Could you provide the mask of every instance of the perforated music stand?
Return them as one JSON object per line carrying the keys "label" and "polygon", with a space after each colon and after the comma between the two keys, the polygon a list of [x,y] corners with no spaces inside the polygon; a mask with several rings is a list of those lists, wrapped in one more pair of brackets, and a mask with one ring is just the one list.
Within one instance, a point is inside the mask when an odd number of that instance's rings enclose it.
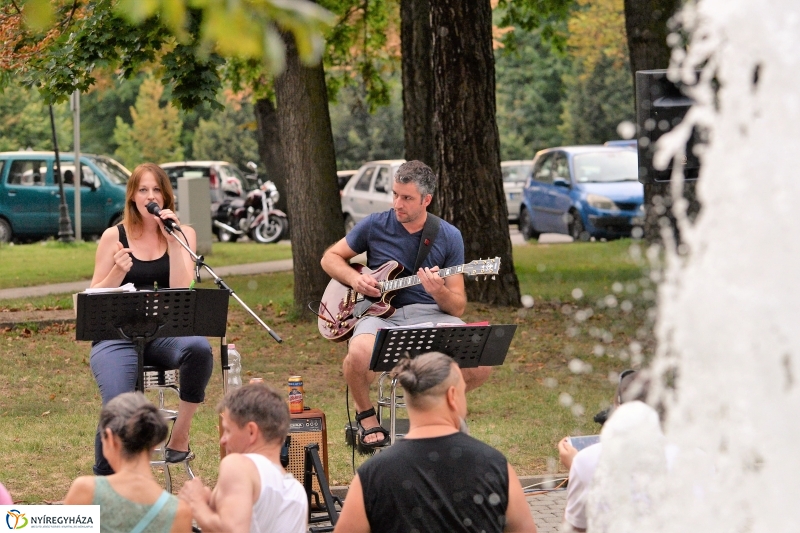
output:
{"label": "perforated music stand", "polygon": [[[433,351],[442,352],[452,357],[461,368],[475,368],[481,366],[502,366],[517,325],[464,325],[425,327],[403,327],[379,329],[376,336],[370,363],[370,370],[380,372],[391,372],[402,357],[413,357]],[[396,436],[397,379],[391,379],[390,412],[390,442],[394,444]],[[379,405],[383,405],[384,399],[379,397]]]}
{"label": "perforated music stand", "polygon": [[144,351],[146,344],[156,338],[165,337],[198,336],[225,337],[229,291],[217,289],[166,289],[157,291],[116,292],[112,293],[78,293],[77,298],[76,340],[88,340],[92,341],[124,339],[134,342],[138,356],[136,391],[144,391],[143,366]]}

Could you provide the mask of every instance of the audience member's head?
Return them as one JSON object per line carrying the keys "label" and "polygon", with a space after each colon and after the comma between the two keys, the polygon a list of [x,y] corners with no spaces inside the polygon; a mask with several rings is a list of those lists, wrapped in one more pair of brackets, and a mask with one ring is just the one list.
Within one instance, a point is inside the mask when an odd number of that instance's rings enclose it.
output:
{"label": "audience member's head", "polygon": [[120,439],[123,456],[132,457],[144,451],[148,451],[165,440],[168,430],[167,424],[157,408],[140,392],[130,392],[119,395],[107,403],[101,411],[99,424],[101,435],[105,439],[109,438],[109,432]]}
{"label": "audience member's head", "polygon": [[626,370],[621,373],[616,396],[615,398],[617,405],[631,401],[641,401],[646,403],[649,390],[649,379],[645,373],[632,370]]}
{"label": "audience member's head", "polygon": [[265,442],[282,444],[288,434],[290,418],[285,396],[270,386],[259,383],[246,385],[227,394],[218,407],[218,411],[240,428],[245,427],[249,422],[253,422],[258,428]]}
{"label": "audience member's head", "polygon": [[452,358],[440,352],[431,352],[412,358],[406,358],[400,361],[391,374],[397,378],[404,390],[406,403],[410,409],[421,411],[428,411],[436,408],[447,402],[449,398],[463,402],[464,413],[458,413],[461,417],[466,416],[465,389],[465,384],[459,368]]}

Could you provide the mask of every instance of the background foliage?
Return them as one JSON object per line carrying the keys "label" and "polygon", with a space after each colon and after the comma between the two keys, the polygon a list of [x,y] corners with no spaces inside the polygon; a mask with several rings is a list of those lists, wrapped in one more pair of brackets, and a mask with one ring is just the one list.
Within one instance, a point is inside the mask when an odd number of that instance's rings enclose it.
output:
{"label": "background foliage", "polygon": [[[254,98],[273,98],[270,71],[258,60],[237,59],[226,62],[223,70],[220,56],[210,55],[206,64],[191,64],[174,56],[193,56],[193,48],[173,48],[177,46],[199,46],[199,39],[149,52],[127,50],[130,23],[114,11],[99,9],[110,2],[100,0],[94,10],[75,13],[75,17],[84,17],[79,34],[68,39],[69,45],[95,51],[113,45],[120,55],[114,62],[105,57],[90,74],[94,84],[82,97],[82,151],[120,156],[130,166],[146,152],[161,162],[178,158],[226,159],[242,167],[249,160],[258,161],[253,104]],[[497,114],[502,159],[529,159],[541,148],[563,144],[601,143],[617,136],[617,123],[632,118],[632,90],[625,35],[622,0],[580,0],[574,3],[561,0],[524,1],[512,4],[500,1],[494,17],[501,37],[495,49]],[[385,0],[365,3],[354,0],[324,0],[319,4],[339,17],[326,36],[325,67],[338,169],[357,168],[368,160],[403,157],[402,96],[399,67],[399,16],[396,2]],[[41,95],[10,83],[0,97],[0,149],[34,148],[51,149],[49,126]],[[165,154],[134,144],[131,138],[135,124],[131,112],[147,74],[119,77],[136,62],[144,64],[158,60],[160,66],[151,76],[166,84],[156,106],[151,93],[148,110],[174,117],[176,134],[161,128],[147,142],[168,146]],[[177,86],[171,81],[179,70],[183,78],[205,75],[203,103],[190,110],[167,111],[169,102],[186,103],[183,91],[199,91],[199,87]],[[63,104],[56,107],[59,144],[64,150],[72,147],[70,110]],[[167,30],[155,20],[146,23],[137,37],[142,45],[165,44],[158,29]],[[120,31],[93,33],[102,23]],[[40,88],[48,96],[48,85]],[[84,50],[84,60],[92,57]]]}

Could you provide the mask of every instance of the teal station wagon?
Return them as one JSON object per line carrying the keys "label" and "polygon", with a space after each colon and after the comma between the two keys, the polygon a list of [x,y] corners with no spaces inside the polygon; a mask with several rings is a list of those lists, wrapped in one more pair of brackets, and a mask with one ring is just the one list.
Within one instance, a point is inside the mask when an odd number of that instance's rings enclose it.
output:
{"label": "teal station wagon", "polygon": [[[0,152],[0,242],[29,241],[58,235],[59,225],[60,193],[56,175],[55,157],[53,152]],[[99,235],[107,228],[121,221],[125,202],[125,191],[130,172],[118,162],[108,157],[86,154],[81,154],[81,229],[84,236]],[[74,154],[64,153],[60,157],[66,200],[73,227],[75,223],[74,200],[74,182],[75,164]]]}

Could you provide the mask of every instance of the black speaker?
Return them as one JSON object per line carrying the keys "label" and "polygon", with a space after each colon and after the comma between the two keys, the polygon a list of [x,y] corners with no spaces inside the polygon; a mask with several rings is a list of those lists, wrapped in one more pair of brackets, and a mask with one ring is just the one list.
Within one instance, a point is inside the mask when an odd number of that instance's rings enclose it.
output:
{"label": "black speaker", "polygon": [[[639,182],[644,183],[670,181],[673,166],[671,162],[666,170],[656,170],[653,166],[653,158],[655,151],[655,143],[660,137],[669,132],[682,121],[694,101],[682,92],[681,88],[666,77],[667,70],[637,71],[635,75],[639,171]],[[688,180],[696,180],[699,174],[700,162],[693,149],[700,141],[699,132],[694,128],[686,147],[684,165],[684,177]]]}

